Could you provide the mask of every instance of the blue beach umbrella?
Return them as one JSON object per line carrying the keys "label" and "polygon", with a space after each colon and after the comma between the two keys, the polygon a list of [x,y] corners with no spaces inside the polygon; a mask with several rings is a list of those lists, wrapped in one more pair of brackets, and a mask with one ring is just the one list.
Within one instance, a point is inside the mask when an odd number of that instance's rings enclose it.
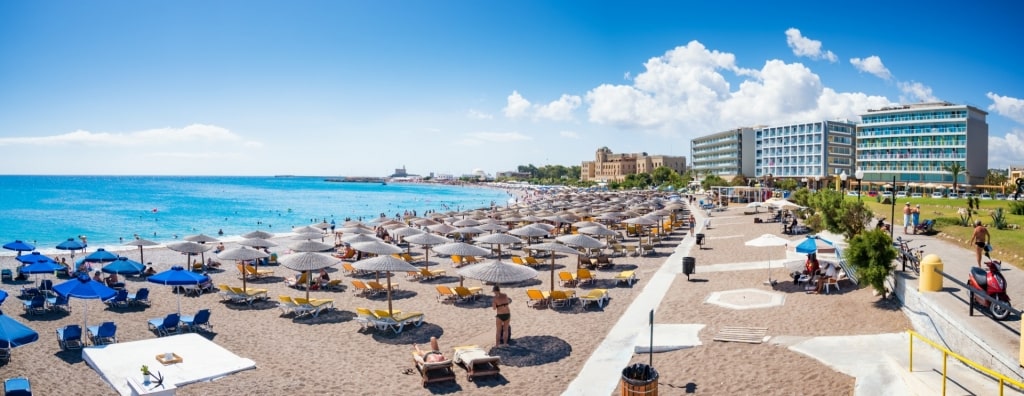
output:
{"label": "blue beach umbrella", "polygon": [[807,236],[806,239],[796,246],[795,251],[798,253],[808,254],[817,253],[819,247],[819,243],[824,243],[828,245],[832,245],[832,242],[820,238],[816,236]]}
{"label": "blue beach umbrella", "polygon": [[[86,274],[80,274],[75,278],[59,284],[53,287],[54,291],[63,296],[70,298],[72,297],[86,300],[91,299],[95,299],[106,300],[116,295],[117,291],[100,282],[94,280]],[[87,306],[83,301],[83,329],[88,328],[87,321]]]}
{"label": "blue beach umbrella", "polygon": [[38,340],[38,333],[27,326],[8,316],[0,312],[0,349],[8,349],[17,347],[31,343]]}
{"label": "blue beach umbrella", "polygon": [[84,257],[83,260],[85,262],[95,263],[110,262],[114,261],[118,259],[117,255],[105,250],[104,248],[100,248],[95,251]]}
{"label": "blue beach umbrella", "polygon": [[51,260],[52,261],[40,261],[26,265],[27,266],[22,267],[21,272],[27,274],[41,274],[52,273],[64,269],[63,266]]}
{"label": "blue beach umbrella", "polygon": [[62,242],[56,246],[57,249],[62,250],[66,250],[70,251],[72,259],[74,258],[74,251],[79,250],[86,249],[87,245],[72,238],[68,238],[66,241]]}
{"label": "blue beach umbrella", "polygon": [[0,290],[0,304],[1,304],[5,301],[8,296],[8,294],[6,291]]}
{"label": "blue beach umbrella", "polygon": [[131,260],[126,257],[119,257],[118,259],[107,264],[101,269],[102,272],[107,273],[114,274],[133,275],[138,274],[144,271],[144,265],[135,261]]}
{"label": "blue beach umbrella", "polygon": [[[209,281],[210,278],[206,275],[185,270],[183,267],[175,266],[170,269],[153,275],[146,279],[150,282],[165,285],[173,286],[196,285]],[[181,311],[180,304],[180,299],[181,293],[178,293],[178,315]]]}
{"label": "blue beach umbrella", "polygon": [[33,252],[23,255],[16,257],[16,260],[24,264],[33,264],[39,262],[44,262],[57,263],[55,260],[49,257],[38,252]]}
{"label": "blue beach umbrella", "polygon": [[27,251],[31,251],[35,250],[35,246],[24,242],[20,240],[15,240],[15,241],[7,243],[2,246],[4,249],[16,251],[18,252],[18,256],[20,256],[22,252]]}

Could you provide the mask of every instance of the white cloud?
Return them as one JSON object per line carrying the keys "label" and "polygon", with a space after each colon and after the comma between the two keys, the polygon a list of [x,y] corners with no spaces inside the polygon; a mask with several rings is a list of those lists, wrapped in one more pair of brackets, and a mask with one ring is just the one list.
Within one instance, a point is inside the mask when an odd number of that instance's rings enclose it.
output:
{"label": "white cloud", "polygon": [[1024,157],[1024,130],[1019,129],[1015,129],[1007,133],[1004,137],[990,136],[989,141],[988,153],[989,157],[989,168],[1007,168],[1012,165],[1016,166],[1020,164],[1020,158]]}
{"label": "white cloud", "polygon": [[934,102],[941,100],[938,97],[934,96],[931,88],[921,83],[912,81],[910,82],[898,82],[897,85],[901,92],[900,99],[901,103]]}
{"label": "white cloud", "polygon": [[488,120],[493,119],[493,115],[486,113],[480,111],[475,109],[470,109],[467,113],[467,117],[474,119],[484,119]]}
{"label": "white cloud", "polygon": [[563,94],[559,99],[546,105],[537,107],[536,112],[536,118],[553,120],[558,121],[569,121],[573,119],[573,113],[581,104],[583,100],[579,96]]}
{"label": "white cloud", "polygon": [[837,57],[832,51],[822,51],[822,45],[821,41],[813,40],[803,36],[798,28],[788,28],[785,33],[787,40],[787,44],[792,50],[795,55],[817,60],[821,59],[825,59],[833,63],[837,62]]}
{"label": "white cloud", "polygon": [[878,56],[873,55],[866,58],[851,58],[850,62],[855,68],[861,72],[866,72],[888,81],[892,76],[890,71],[886,68],[881,60]]}
{"label": "white cloud", "polygon": [[579,139],[580,135],[574,131],[570,131],[564,130],[565,131],[560,131],[559,134],[561,137],[575,139]]}
{"label": "white cloud", "polygon": [[[760,70],[743,68],[737,65],[734,54],[706,49],[700,42],[692,41],[686,45],[667,51],[663,56],[652,58],[645,63],[646,70],[636,75],[632,85],[602,84],[586,94],[590,122],[630,129],[644,129],[662,133],[699,135],[741,126],[841,118],[854,119],[869,108],[878,108],[892,103],[887,98],[859,93],[841,93],[825,86],[818,75],[802,64],[773,60],[766,61]],[[738,87],[731,86],[729,81],[739,78]]]}
{"label": "white cloud", "polygon": [[[147,146],[158,147],[169,144],[177,144],[186,142],[197,143],[209,143],[239,141],[243,140],[240,136],[224,128],[212,125],[194,124],[181,128],[164,128],[130,132],[93,132],[81,130],[59,135],[31,137],[8,137],[0,138],[0,146],[21,145],[52,146],[75,145],[100,146]],[[255,144],[259,142],[245,142]]]}
{"label": "white cloud", "polygon": [[532,104],[515,90],[507,99],[507,104],[503,111],[507,118],[523,118],[530,117],[536,120],[543,119],[557,121],[571,121],[573,118],[573,113],[582,103],[582,98],[578,96],[574,95],[563,94],[560,98],[545,105]]}
{"label": "white cloud", "polygon": [[531,107],[531,103],[520,95],[517,91],[512,91],[514,92],[507,97],[507,104],[503,111],[506,117],[511,118],[520,118],[526,116]]}
{"label": "white cloud", "polygon": [[1024,99],[1020,99],[1007,96],[1001,96],[991,92],[989,92],[985,95],[994,102],[988,106],[988,110],[1009,118],[1019,123],[1024,124]]}

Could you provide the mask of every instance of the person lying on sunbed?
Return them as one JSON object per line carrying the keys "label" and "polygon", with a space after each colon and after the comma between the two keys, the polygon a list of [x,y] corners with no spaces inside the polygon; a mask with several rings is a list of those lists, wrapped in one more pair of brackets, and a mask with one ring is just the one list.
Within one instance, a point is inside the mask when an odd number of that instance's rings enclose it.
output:
{"label": "person lying on sunbed", "polygon": [[431,337],[430,342],[430,350],[424,352],[417,344],[414,344],[415,351],[414,353],[420,357],[423,361],[427,363],[442,362],[448,360],[440,350],[437,338],[435,337]]}

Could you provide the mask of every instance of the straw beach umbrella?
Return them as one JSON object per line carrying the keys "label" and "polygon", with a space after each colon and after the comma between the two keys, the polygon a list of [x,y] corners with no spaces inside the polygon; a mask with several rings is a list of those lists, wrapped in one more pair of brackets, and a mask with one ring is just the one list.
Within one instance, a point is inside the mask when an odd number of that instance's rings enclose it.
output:
{"label": "straw beach umbrella", "polygon": [[489,234],[474,238],[474,241],[480,243],[484,243],[498,246],[498,258],[500,261],[501,255],[501,246],[524,242],[519,238],[512,235],[498,233],[496,234]]}
{"label": "straw beach umbrella", "polygon": [[143,249],[143,247],[148,246],[153,246],[158,245],[158,243],[142,238],[136,237],[136,238],[127,242],[122,245],[127,246],[136,246],[139,248],[140,258],[139,262],[145,264]]}
{"label": "straw beach umbrella", "polygon": [[420,245],[424,248],[425,258],[424,262],[427,269],[429,270],[429,252],[432,246],[453,242],[451,240],[435,234],[423,233],[424,234],[413,235],[406,238],[406,241],[410,243]]}
{"label": "straw beach umbrella", "polygon": [[[351,246],[354,250],[365,253],[374,254],[380,256],[388,256],[392,254],[401,253],[402,249],[396,246],[380,241],[372,241],[366,242],[352,243]],[[379,272],[377,272],[376,280],[379,281]],[[413,271],[418,270],[414,268]]]}
{"label": "straw beach umbrella", "polygon": [[243,291],[247,291],[247,275],[244,269],[244,261],[251,260],[256,260],[270,256],[263,251],[248,247],[240,247],[231,249],[227,249],[217,254],[218,258],[225,260],[243,261],[242,275],[243,283]]}
{"label": "straw beach umbrella", "polygon": [[325,243],[307,240],[289,244],[288,248],[296,252],[323,252],[334,249],[334,246]]}
{"label": "straw beach umbrella", "polygon": [[214,246],[191,241],[184,241],[186,242],[181,242],[169,244],[166,247],[170,250],[186,254],[186,264],[185,268],[191,268],[190,257],[195,254],[201,254],[214,248]]}
{"label": "straw beach umbrella", "polygon": [[410,272],[411,271],[418,271],[418,269],[405,261],[388,255],[382,255],[380,256],[358,261],[352,265],[353,267],[360,270],[380,272],[385,270],[387,279],[387,293],[388,309],[389,315],[393,315],[391,277],[391,272],[398,271]]}
{"label": "straw beach umbrella", "polygon": [[299,271],[300,273],[308,271],[306,290],[306,299],[308,300],[312,276],[312,272],[338,264],[340,260],[326,254],[313,252],[300,252],[283,256],[281,259],[281,265],[287,268]]}
{"label": "straw beach umbrella", "polygon": [[265,231],[259,230],[254,231],[243,234],[242,235],[243,238],[250,239],[254,238],[265,239],[269,239],[274,237],[274,234]]}
{"label": "straw beach umbrella", "polygon": [[555,243],[541,243],[543,244],[531,245],[532,249],[549,251],[551,256],[550,275],[550,279],[551,283],[550,287],[550,291],[554,291],[554,275],[555,253],[561,253],[578,255],[582,254],[579,251],[563,244]]}
{"label": "straw beach umbrella", "polygon": [[519,282],[535,278],[539,273],[535,270],[527,266],[514,264],[509,264],[499,260],[488,260],[481,263],[467,266],[456,271],[463,277],[498,284]]}

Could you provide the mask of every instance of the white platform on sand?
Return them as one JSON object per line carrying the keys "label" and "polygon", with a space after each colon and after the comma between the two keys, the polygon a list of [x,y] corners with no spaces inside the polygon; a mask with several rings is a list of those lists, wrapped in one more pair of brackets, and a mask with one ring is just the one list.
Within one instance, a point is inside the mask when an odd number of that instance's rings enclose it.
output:
{"label": "white platform on sand", "polygon": [[[158,372],[164,377],[164,383],[178,387],[197,382],[213,380],[240,371],[255,368],[255,362],[249,359],[242,358],[198,334],[182,334],[172,336],[83,348],[83,359],[107,382],[121,395],[133,395],[128,379],[141,380],[140,366],[147,365],[154,374]],[[183,362],[168,365],[164,365],[158,361],[156,356],[171,352],[181,357]]]}
{"label": "white platform on sand", "polygon": [[654,341],[652,346],[650,331],[641,331],[638,333],[637,342],[633,352],[638,353],[647,353],[653,349],[654,353],[666,352],[694,347],[702,344],[699,338],[699,332],[707,325],[701,324],[655,324],[653,327]]}

